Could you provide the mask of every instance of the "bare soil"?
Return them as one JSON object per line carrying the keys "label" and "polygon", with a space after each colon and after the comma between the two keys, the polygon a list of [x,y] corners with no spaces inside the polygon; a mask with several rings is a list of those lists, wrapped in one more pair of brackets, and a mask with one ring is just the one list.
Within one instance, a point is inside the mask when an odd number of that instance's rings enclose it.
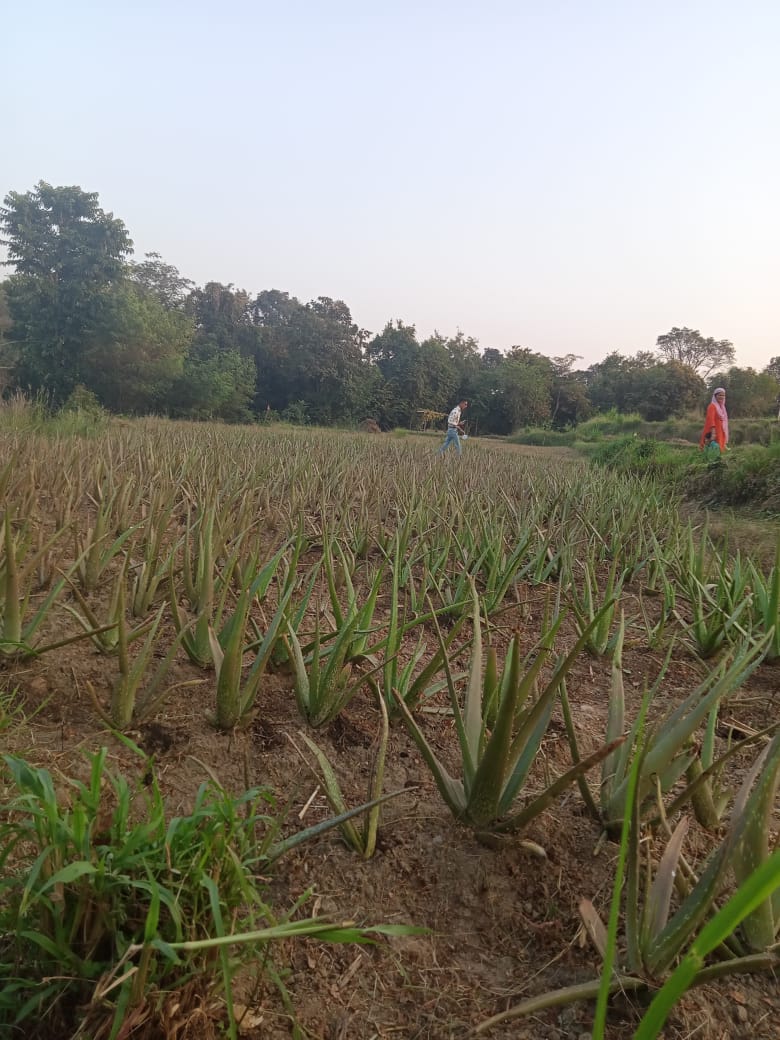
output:
{"label": "bare soil", "polygon": [[[324,1040],[441,1040],[471,1036],[479,1023],[533,995],[598,977],[601,962],[585,933],[577,908],[584,896],[607,918],[618,847],[606,840],[574,788],[520,836],[495,848],[486,847],[452,819],[405,728],[393,724],[384,789],[404,793],[384,805],[377,854],[365,862],[344,846],[336,830],[280,860],[271,883],[274,903],[282,910],[311,887],[308,911],[365,924],[391,923],[423,926],[425,934],[382,940],[372,946],[334,946],[310,941],[289,943],[274,953],[293,1001],[293,1012],[286,1009],[273,985],[238,993],[248,1008],[241,1030],[246,1037],[266,1040],[301,1035]],[[269,674],[249,723],[229,734],[217,732],[206,719],[214,704],[214,677],[182,662],[177,678],[201,678],[203,683],[171,697],[153,721],[131,734],[152,758],[172,814],[186,810],[210,767],[228,790],[239,794],[248,785],[267,785],[289,810],[285,827],[291,831],[332,814],[315,775],[293,745],[302,726],[288,673]],[[6,732],[6,747],[64,776],[84,771],[84,751],[107,744],[114,768],[137,774],[140,763],[101,725],[87,691],[89,685],[106,702],[115,665],[84,642],[31,662],[2,664],[4,688],[18,688],[22,706],[32,722]],[[671,1040],[739,1038],[762,1040],[780,1037],[780,994],[776,977],[735,977],[691,991],[676,1008],[663,1035]],[[332,761],[351,805],[365,800],[375,751],[378,716],[367,694],[360,693],[336,721],[314,735]],[[568,684],[578,731],[588,749],[602,744],[610,679],[609,663],[582,655]],[[484,1034],[496,1040],[588,1038],[594,1005],[580,1002],[499,1025]],[[760,729],[778,716],[780,669],[763,665],[725,712],[745,729]],[[420,715],[426,732],[445,762],[455,771],[456,734],[441,698]],[[662,659],[636,644],[625,649],[626,684],[635,708],[646,682],[656,679]],[[702,679],[703,666],[680,650],[664,682],[660,700],[675,703]],[[561,718],[554,718],[534,785],[567,768],[571,761]],[[646,999],[627,995],[611,1002],[608,1030],[610,1040],[632,1037]],[[176,1032],[159,1023],[159,1036],[210,1037],[220,1010],[209,1005]],[[712,839],[693,826],[685,850],[693,864],[712,847]],[[528,625],[528,606],[505,615],[499,639]],[[732,771],[735,786],[745,763],[736,762]]]}

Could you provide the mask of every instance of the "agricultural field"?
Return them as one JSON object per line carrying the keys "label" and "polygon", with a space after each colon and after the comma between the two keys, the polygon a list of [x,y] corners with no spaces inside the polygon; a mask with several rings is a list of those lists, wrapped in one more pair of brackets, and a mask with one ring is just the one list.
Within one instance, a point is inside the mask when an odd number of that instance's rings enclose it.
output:
{"label": "agricultural field", "polygon": [[307,1037],[329,1040],[648,1036],[655,998],[693,944],[692,987],[674,1003],[660,1034],[671,1039],[780,1038],[778,809],[780,669],[780,531],[768,522],[746,547],[686,512],[667,487],[591,467],[573,452],[468,440],[462,458],[436,456],[434,438],[138,420],[35,429],[0,417],[0,724],[4,761],[0,785],[0,1034],[10,1037],[95,1040]]}

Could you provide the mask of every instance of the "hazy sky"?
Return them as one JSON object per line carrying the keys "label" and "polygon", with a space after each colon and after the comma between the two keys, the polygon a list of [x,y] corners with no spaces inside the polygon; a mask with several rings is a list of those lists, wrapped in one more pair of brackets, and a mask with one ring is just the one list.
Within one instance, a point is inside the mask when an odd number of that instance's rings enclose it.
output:
{"label": "hazy sky", "polygon": [[39,180],[98,192],[101,206],[126,222],[139,259],[153,249],[199,285],[213,279],[249,290],[281,289],[305,302],[322,294],[346,301],[357,324],[375,333],[395,318],[416,326],[419,336],[463,330],[485,348],[521,345],[549,356],[578,353],[585,368],[614,350],[627,354],[654,347],[657,336],[679,324],[735,343],[738,364],[762,369],[780,348],[780,0],[478,0],[401,0],[379,4],[366,0],[211,0],[73,0],[8,1],[0,13],[0,194],[31,189]]}

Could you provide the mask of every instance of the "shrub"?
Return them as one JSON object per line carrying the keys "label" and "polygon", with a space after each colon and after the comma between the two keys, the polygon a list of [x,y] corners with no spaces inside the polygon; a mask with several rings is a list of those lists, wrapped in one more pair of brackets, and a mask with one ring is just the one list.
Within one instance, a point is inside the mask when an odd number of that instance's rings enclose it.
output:
{"label": "shrub", "polygon": [[560,431],[541,428],[530,428],[516,433],[507,438],[509,443],[548,447],[571,446],[575,439],[575,430]]}
{"label": "shrub", "polygon": [[643,424],[641,417],[636,413],[622,414],[613,409],[606,413],[596,416],[577,427],[577,439],[585,441],[597,441],[610,436],[623,436],[637,432]]}

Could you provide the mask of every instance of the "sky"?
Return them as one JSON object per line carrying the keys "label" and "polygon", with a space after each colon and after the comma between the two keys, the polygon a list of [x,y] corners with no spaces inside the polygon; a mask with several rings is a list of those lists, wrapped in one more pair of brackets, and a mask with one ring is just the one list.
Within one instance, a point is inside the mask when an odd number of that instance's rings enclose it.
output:
{"label": "sky", "polygon": [[418,338],[461,331],[485,348],[526,347],[552,358],[574,353],[585,368],[614,351],[627,355],[654,348],[658,336],[680,325],[735,344],[737,365],[761,369],[780,352],[780,8],[779,0],[400,0],[381,4],[366,0],[208,0],[39,0],[34,4],[8,3],[0,11],[0,195],[31,190],[40,180],[97,192],[101,207],[125,221],[139,259],[153,250],[199,286],[214,280],[251,292],[277,288],[305,302],[322,295],[346,301],[357,325],[376,334],[391,320],[416,326]]}

